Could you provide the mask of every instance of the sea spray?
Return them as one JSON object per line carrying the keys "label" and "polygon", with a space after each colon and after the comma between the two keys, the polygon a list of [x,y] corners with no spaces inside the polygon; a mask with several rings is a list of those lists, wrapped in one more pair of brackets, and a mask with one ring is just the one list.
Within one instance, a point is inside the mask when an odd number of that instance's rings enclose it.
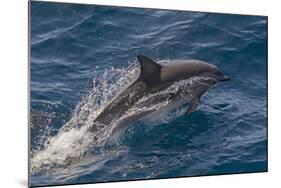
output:
{"label": "sea spray", "polygon": [[[33,154],[31,161],[31,170],[33,174],[41,170],[47,170],[56,167],[61,167],[69,164],[69,159],[78,159],[82,157],[90,147],[104,144],[106,139],[110,136],[111,127],[109,126],[101,128],[98,132],[93,133],[88,131],[89,128],[93,123],[95,119],[111,100],[123,90],[138,77],[139,73],[138,63],[134,62],[130,62],[128,68],[115,69],[113,68],[105,71],[101,77],[97,77],[93,79],[93,87],[88,95],[82,98],[75,108],[69,121],[60,129],[56,135],[52,137],[50,136],[45,139],[42,149]],[[93,144],[93,138],[97,138]]]}

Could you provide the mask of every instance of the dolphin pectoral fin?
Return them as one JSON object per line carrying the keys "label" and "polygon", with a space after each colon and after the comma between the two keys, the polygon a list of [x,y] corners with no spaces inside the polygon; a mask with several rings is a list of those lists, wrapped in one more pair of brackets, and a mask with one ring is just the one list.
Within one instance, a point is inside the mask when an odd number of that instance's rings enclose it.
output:
{"label": "dolphin pectoral fin", "polygon": [[199,103],[199,100],[200,99],[196,98],[192,100],[190,105],[185,113],[185,115],[187,115],[191,113],[195,110]]}
{"label": "dolphin pectoral fin", "polygon": [[161,79],[160,80],[160,75],[162,66],[158,64],[151,59],[147,57],[142,55],[138,55],[137,58],[140,64],[141,72],[139,78],[139,80],[143,81],[145,83],[150,86],[153,86],[160,83]]}

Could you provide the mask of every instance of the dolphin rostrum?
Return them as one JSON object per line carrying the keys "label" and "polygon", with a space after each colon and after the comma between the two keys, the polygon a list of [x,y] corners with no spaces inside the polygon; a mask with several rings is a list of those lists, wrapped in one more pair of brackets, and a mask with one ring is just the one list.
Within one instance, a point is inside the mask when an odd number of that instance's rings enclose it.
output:
{"label": "dolphin rostrum", "polygon": [[[143,55],[138,55],[137,58],[140,64],[140,74],[137,80],[134,82],[110,102],[98,116],[94,121],[91,131],[93,132],[97,131],[99,125],[107,125],[114,121],[126,113],[129,109],[138,104],[138,101],[145,96],[160,92],[166,89],[172,85],[183,80],[188,80],[194,78],[198,78],[201,80],[194,84],[188,89],[184,88],[180,89],[175,92],[168,93],[163,97],[160,95],[156,95],[155,99],[151,100],[149,105],[153,105],[154,101],[168,100],[172,103],[182,100],[189,100],[190,104],[186,112],[188,114],[194,111],[199,103],[200,98],[209,88],[217,83],[230,80],[230,78],[224,75],[216,66],[200,60],[184,60],[170,61],[170,63],[166,65],[162,65]],[[148,110],[141,113],[137,113],[130,119],[138,119],[156,110]]]}

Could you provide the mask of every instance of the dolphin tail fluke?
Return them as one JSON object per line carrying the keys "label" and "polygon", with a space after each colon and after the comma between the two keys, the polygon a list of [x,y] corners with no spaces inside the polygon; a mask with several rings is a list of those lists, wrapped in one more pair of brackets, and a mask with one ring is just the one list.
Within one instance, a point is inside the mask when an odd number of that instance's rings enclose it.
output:
{"label": "dolphin tail fluke", "polygon": [[140,64],[141,72],[139,78],[139,79],[148,85],[152,86],[157,84],[161,82],[160,75],[162,66],[151,59],[143,55],[138,55],[137,58]]}
{"label": "dolphin tail fluke", "polygon": [[197,107],[199,103],[199,99],[197,98],[196,98],[192,100],[191,103],[188,108],[185,114],[186,115],[187,115],[193,112]]}

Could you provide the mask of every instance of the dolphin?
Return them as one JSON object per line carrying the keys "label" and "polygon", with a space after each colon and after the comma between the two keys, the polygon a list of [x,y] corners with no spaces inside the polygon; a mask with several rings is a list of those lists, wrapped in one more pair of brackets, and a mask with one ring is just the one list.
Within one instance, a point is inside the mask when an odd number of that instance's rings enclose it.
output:
{"label": "dolphin", "polygon": [[[180,101],[189,100],[190,104],[185,114],[189,114],[195,110],[199,103],[201,96],[211,87],[218,83],[230,80],[230,78],[222,73],[216,66],[200,60],[188,59],[190,60],[179,60],[171,61],[167,64],[161,64],[143,55],[137,55],[137,58],[140,65],[140,74],[138,78],[116,97],[108,104],[96,118],[93,123],[93,125],[89,130],[93,132],[97,131],[99,125],[107,125],[113,122],[126,113],[129,109],[138,104],[140,104],[138,101],[145,96],[163,91],[172,85],[183,80],[188,80],[194,78],[200,78],[199,82],[192,85],[192,88],[186,89],[184,87],[175,92],[167,93],[164,96],[158,95],[152,100],[151,100],[149,105],[153,105],[156,101],[158,102],[162,100],[169,100],[171,104]],[[135,120],[153,112],[155,109],[151,110],[148,110],[141,113],[137,113],[132,117],[128,117],[123,120],[128,123],[128,119]]]}

